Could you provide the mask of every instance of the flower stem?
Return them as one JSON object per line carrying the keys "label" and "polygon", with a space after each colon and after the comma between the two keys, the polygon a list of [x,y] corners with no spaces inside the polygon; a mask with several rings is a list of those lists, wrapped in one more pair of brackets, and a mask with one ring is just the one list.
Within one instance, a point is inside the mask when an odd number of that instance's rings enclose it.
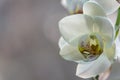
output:
{"label": "flower stem", "polygon": [[119,6],[118,10],[116,22],[115,27],[115,40],[117,37],[119,32],[120,24],[120,8]]}

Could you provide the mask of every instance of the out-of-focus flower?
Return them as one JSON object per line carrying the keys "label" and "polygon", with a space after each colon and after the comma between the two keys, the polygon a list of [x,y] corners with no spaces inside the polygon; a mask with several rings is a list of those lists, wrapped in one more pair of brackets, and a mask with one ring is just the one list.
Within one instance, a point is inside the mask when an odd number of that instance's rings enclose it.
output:
{"label": "out-of-focus flower", "polygon": [[61,0],[61,4],[72,14],[81,13],[83,12],[83,8],[82,10],[83,7],[83,5],[86,1],[90,1],[88,0]]}
{"label": "out-of-focus flower", "polygon": [[116,51],[115,60],[119,62],[120,62],[120,33],[119,35],[116,39],[115,41],[116,45]]}
{"label": "out-of-focus flower", "polygon": [[113,26],[109,20],[106,16],[105,12],[104,11],[97,3],[89,1],[85,3],[83,7],[83,14],[79,14],[68,16],[62,19],[59,23],[59,29],[62,36],[59,41],[60,53],[61,56],[65,59],[71,61],[77,62],[78,64],[77,68],[76,75],[83,78],[88,78],[93,77],[100,74],[108,69],[111,65],[114,58],[115,52],[115,46],[113,43],[114,39],[114,31]]}
{"label": "out-of-focus flower", "polygon": [[71,13],[82,13],[83,8],[82,10],[83,6],[83,4],[88,1],[93,1],[101,5],[107,14],[107,15],[111,14],[117,10],[120,5],[118,2],[119,1],[113,0],[61,0],[62,5]]}

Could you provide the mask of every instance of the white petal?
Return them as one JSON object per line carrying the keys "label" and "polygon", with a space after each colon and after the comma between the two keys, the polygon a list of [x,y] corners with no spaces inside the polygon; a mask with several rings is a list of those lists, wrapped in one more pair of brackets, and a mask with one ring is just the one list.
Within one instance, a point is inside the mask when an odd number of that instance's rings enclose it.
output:
{"label": "white petal", "polygon": [[116,47],[116,53],[115,58],[119,63],[120,61],[120,34],[115,41]]}
{"label": "white petal", "polygon": [[62,3],[63,7],[67,8],[67,0],[61,0],[61,5]]}
{"label": "white petal", "polygon": [[107,48],[104,49],[104,51],[110,61],[113,62],[115,55],[116,51],[115,50],[115,45],[114,43],[111,47]]}
{"label": "white petal", "polygon": [[83,7],[83,13],[91,16],[102,16],[106,17],[106,14],[103,9],[100,5],[94,2],[90,1],[89,1],[85,3]]}
{"label": "white petal", "polygon": [[63,38],[62,36],[59,40],[59,43],[58,44],[60,49],[61,49],[67,44],[68,44]]}
{"label": "white petal", "polygon": [[115,0],[92,0],[90,1],[95,1],[101,5],[108,15],[114,12],[119,8],[120,4]]}
{"label": "white petal", "polygon": [[106,42],[107,40],[106,45],[108,46],[112,45],[112,43],[114,39],[114,30],[113,26],[109,20],[107,18],[103,17],[95,17],[94,22],[95,20],[94,27],[96,29],[100,31],[98,31],[104,38]]}
{"label": "white petal", "polygon": [[79,64],[78,63],[76,74],[78,77],[87,78],[95,77],[95,76],[100,74],[108,69],[111,65],[111,63],[108,59],[104,53],[96,60],[91,62],[87,62],[82,64],[83,63]]}
{"label": "white petal", "polygon": [[65,59],[71,61],[78,61],[83,60],[84,57],[82,55],[79,51],[78,48],[72,46],[68,44],[65,44],[63,48],[61,48],[60,53],[61,56]]}
{"label": "white petal", "polygon": [[[90,29],[91,27],[92,29],[93,23],[93,18],[89,16],[80,14],[78,14],[74,15],[68,16],[62,19],[59,23],[59,29],[63,37],[66,41],[70,43],[73,39],[76,39],[77,41],[78,37],[91,32]],[[73,45],[75,45],[74,43]]]}
{"label": "white petal", "polygon": [[115,25],[117,17],[117,13],[119,13],[117,11],[112,14],[108,15],[109,19],[110,17],[111,22],[111,24],[112,22],[114,26]]}

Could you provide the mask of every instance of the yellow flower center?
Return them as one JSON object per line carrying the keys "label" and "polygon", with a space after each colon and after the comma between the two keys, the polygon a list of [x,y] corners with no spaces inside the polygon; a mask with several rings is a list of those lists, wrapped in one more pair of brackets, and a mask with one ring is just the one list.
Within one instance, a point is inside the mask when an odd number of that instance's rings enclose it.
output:
{"label": "yellow flower center", "polygon": [[84,55],[85,60],[83,61],[92,61],[96,59],[100,56],[101,53],[102,55],[103,49],[103,43],[101,37],[97,34],[89,34],[91,35],[86,35],[82,37],[81,36],[80,42],[78,46],[80,53],[82,53],[83,57]]}

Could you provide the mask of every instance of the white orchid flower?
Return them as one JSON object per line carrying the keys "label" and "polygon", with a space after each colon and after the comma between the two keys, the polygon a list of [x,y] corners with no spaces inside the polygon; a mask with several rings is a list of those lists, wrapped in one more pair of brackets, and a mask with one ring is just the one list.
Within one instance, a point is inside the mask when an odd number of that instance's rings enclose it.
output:
{"label": "white orchid flower", "polygon": [[89,1],[85,3],[83,7],[83,14],[79,14],[68,16],[59,21],[59,29],[62,36],[59,41],[60,53],[61,56],[65,59],[71,61],[77,62],[78,64],[77,68],[76,75],[83,78],[88,78],[93,77],[107,70],[111,65],[114,58],[115,52],[115,45],[113,45],[114,31],[113,26],[109,20],[106,16],[105,12],[104,12],[103,8],[96,3]]}
{"label": "white orchid flower", "polygon": [[88,0],[61,0],[61,4],[71,13],[73,14],[76,13],[82,13],[83,8],[82,10],[83,7],[83,5],[86,1],[90,1]]}
{"label": "white orchid flower", "polygon": [[107,14],[107,15],[111,14],[117,10],[120,5],[119,2],[119,0],[118,1],[116,0],[61,0],[61,4],[71,13],[81,13],[82,12],[83,4],[88,1],[94,1],[101,5]]}

